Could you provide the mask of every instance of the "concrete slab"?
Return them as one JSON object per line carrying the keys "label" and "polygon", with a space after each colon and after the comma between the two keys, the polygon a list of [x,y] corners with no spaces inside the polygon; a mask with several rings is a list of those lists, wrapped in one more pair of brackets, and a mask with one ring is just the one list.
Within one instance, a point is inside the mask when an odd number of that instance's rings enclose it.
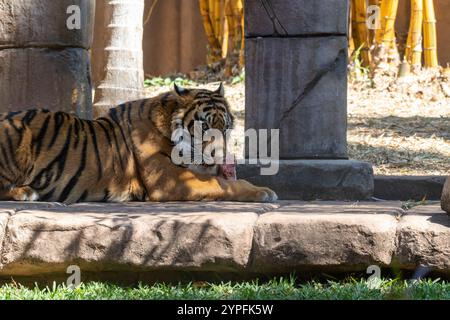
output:
{"label": "concrete slab", "polygon": [[323,268],[345,271],[365,270],[369,265],[389,266],[395,249],[395,238],[398,219],[403,213],[399,203],[348,203],[320,202],[312,204],[292,203],[260,216],[255,227],[253,268],[265,272],[287,272],[300,269]]}
{"label": "concrete slab", "polygon": [[83,274],[108,275],[110,281],[141,274],[153,275],[158,274],[173,275],[182,273],[197,274],[232,274],[237,278],[257,274],[287,273],[306,270],[310,273],[327,272],[351,272],[365,270],[370,265],[411,270],[424,264],[434,271],[450,275],[450,217],[441,211],[438,203],[404,211],[399,201],[373,202],[280,201],[274,204],[240,203],[221,202],[213,203],[138,203],[120,204],[88,203],[66,206],[50,203],[0,203],[0,274],[1,279],[28,277],[51,280],[64,275],[68,265],[79,265]]}
{"label": "concrete slab", "polygon": [[78,204],[62,208],[36,209],[21,210],[9,219],[8,231],[5,237],[1,262],[4,266],[0,274],[17,275],[28,275],[63,271],[71,264],[79,265],[84,271],[151,270],[195,270],[223,272],[241,270],[246,267],[252,245],[253,227],[259,213],[273,209],[274,205],[222,203],[199,204],[187,203],[170,204],[134,203],[132,204]]}
{"label": "concrete slab", "polygon": [[450,214],[450,175],[446,180],[445,185],[444,185],[441,197],[441,206],[442,210],[443,210]]}
{"label": "concrete slab", "polygon": [[[8,221],[12,213],[5,210],[1,210],[0,208],[0,258],[2,252],[3,244],[5,236],[7,224],[8,224]],[[0,261],[0,268],[2,267],[1,260]]]}
{"label": "concrete slab", "polygon": [[450,216],[441,210],[439,204],[420,206],[408,210],[406,215],[402,218],[398,226],[397,233],[397,247],[395,255],[398,263],[404,268],[414,269],[419,265],[429,268],[433,270],[450,271]]}

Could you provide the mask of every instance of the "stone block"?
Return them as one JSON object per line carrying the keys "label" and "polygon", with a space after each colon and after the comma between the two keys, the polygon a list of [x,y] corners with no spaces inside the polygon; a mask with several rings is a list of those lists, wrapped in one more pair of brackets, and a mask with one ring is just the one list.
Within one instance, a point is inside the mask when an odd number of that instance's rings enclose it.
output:
{"label": "stone block", "polygon": [[374,187],[372,166],[367,163],[357,161],[345,160],[282,160],[278,162],[279,170],[276,175],[261,175],[261,167],[258,165],[238,165],[237,170],[237,174],[238,178],[247,180],[258,185],[265,186],[273,189],[281,200],[359,200],[370,199],[373,195],[373,191]]}
{"label": "stone block", "polygon": [[347,0],[245,0],[246,37],[250,37],[261,36],[265,37],[274,36],[298,36],[323,34],[338,35],[347,35],[348,26],[348,9],[349,5]]}
{"label": "stone block", "polygon": [[419,201],[425,198],[427,200],[439,200],[442,193],[443,186],[445,181],[445,177],[437,176],[374,176],[374,187],[375,185],[374,196],[377,198],[387,200],[401,200],[405,201],[410,200],[414,200]]}
{"label": "stone block", "polygon": [[326,159],[347,158],[347,108],[347,37],[336,37],[290,38],[253,38],[248,40],[246,46],[246,129],[279,129],[279,151],[281,159]]}
{"label": "stone block", "polygon": [[33,209],[20,211],[10,218],[1,261],[4,267],[0,274],[25,275],[56,272],[62,272],[71,264],[77,264],[83,272],[107,271],[178,270],[194,270],[225,272],[241,270],[246,267],[252,246],[253,228],[259,212],[264,212],[264,208],[273,208],[274,205],[248,204],[196,204],[192,203],[174,204],[138,204],[81,204],[63,208]]}
{"label": "stone block", "polygon": [[407,211],[407,213],[400,221],[397,232],[397,247],[395,255],[396,262],[403,268],[414,270],[421,266],[430,268],[428,270],[440,271],[449,273],[450,267],[450,217],[439,209],[439,205],[435,205],[419,206]]}
{"label": "stone block", "polygon": [[84,118],[92,118],[92,91],[90,77],[90,61],[89,52],[84,49],[70,48],[61,50],[26,48],[27,49],[8,49],[0,50],[0,112],[17,111],[32,108],[44,108],[54,111],[63,111],[75,113]]}
{"label": "stone block", "polygon": [[[7,224],[9,220],[10,216],[12,212],[8,212],[7,210],[2,210],[1,208],[0,215],[0,256],[1,258],[1,254],[3,246],[3,242],[5,237]],[[2,267],[1,260],[0,258],[0,269]]]}
{"label": "stone block", "polygon": [[[87,49],[91,47],[93,36],[94,15],[95,9],[95,0],[13,0],[0,0],[0,48],[4,47],[8,48],[27,47],[47,47],[51,48],[60,47],[79,47]],[[73,5],[77,6],[80,10],[80,29],[68,29],[67,22],[73,12],[67,13],[68,8]]]}
{"label": "stone block", "polygon": [[255,227],[254,244],[253,268],[265,272],[292,272],[292,270],[304,270],[321,269],[337,271],[364,270],[371,265],[388,266],[395,251],[395,238],[397,222],[396,217],[403,213],[400,208],[391,204],[349,203],[325,203],[299,203],[283,206],[278,209],[260,216]]}
{"label": "stone block", "polygon": [[441,208],[448,213],[450,213],[450,178],[449,176],[446,180],[442,193],[441,200]]}

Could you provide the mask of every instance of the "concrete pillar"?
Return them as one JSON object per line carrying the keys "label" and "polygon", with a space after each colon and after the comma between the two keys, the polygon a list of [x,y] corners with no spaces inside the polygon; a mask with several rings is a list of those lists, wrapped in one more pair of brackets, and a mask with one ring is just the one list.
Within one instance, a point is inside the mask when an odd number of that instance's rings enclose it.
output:
{"label": "concrete pillar", "polygon": [[16,111],[31,108],[44,108],[52,110],[59,110],[75,113],[84,118],[90,118],[92,114],[92,92],[90,76],[90,63],[89,50],[92,44],[95,0],[0,0],[0,112]]}
{"label": "concrete pillar", "polygon": [[281,199],[363,199],[371,197],[373,190],[373,177],[371,165],[355,161],[347,160],[347,85],[348,9],[349,5],[347,0],[284,0],[280,1],[264,0],[247,0],[245,8],[246,30],[246,129],[279,129],[280,170],[276,176],[259,176],[254,167],[238,168],[239,175],[256,183],[268,185],[277,191]]}

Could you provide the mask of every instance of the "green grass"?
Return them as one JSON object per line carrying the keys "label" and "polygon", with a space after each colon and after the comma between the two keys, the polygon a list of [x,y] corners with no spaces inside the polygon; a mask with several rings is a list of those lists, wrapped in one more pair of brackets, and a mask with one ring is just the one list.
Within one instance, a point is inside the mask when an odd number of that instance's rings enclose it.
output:
{"label": "green grass", "polygon": [[163,78],[161,77],[153,77],[155,78],[145,79],[144,84],[145,87],[153,87],[168,86],[172,86],[176,84],[180,86],[192,86],[196,84],[194,81],[185,78],[179,77],[174,78],[170,77]]}
{"label": "green grass", "polygon": [[374,285],[364,280],[352,280],[341,282],[331,282],[325,283],[311,282],[299,285],[293,278],[287,280],[282,278],[261,284],[257,282],[210,284],[202,283],[179,285],[156,284],[152,286],[140,285],[134,288],[129,288],[103,283],[94,282],[81,285],[73,290],[62,285],[44,288],[29,289],[20,285],[5,285],[0,288],[0,300],[16,299],[39,300],[45,299],[82,300],[119,299],[123,300],[134,299],[180,300],[189,299],[200,300],[221,299],[236,300],[234,299],[253,300],[277,299],[284,300],[313,300],[317,299],[334,300],[370,300],[393,299],[441,299],[450,300],[450,283],[438,280],[432,280],[420,281],[412,284],[402,280],[381,280]]}

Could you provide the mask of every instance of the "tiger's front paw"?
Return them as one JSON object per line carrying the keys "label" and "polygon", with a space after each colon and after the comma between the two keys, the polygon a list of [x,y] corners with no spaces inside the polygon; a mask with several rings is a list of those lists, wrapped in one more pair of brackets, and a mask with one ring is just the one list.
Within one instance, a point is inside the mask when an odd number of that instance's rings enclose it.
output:
{"label": "tiger's front paw", "polygon": [[278,197],[276,193],[272,190],[268,188],[262,187],[261,188],[257,188],[259,189],[256,194],[255,201],[256,202],[274,202],[278,200]]}
{"label": "tiger's front paw", "polygon": [[272,190],[268,188],[264,187],[258,187],[244,180],[238,180],[233,182],[235,197],[233,200],[237,201],[252,202],[275,202],[278,198],[277,194]]}
{"label": "tiger's front paw", "polygon": [[26,187],[21,187],[13,188],[10,192],[11,195],[14,200],[19,201],[35,201],[39,200],[39,195],[36,191],[29,187],[25,186]]}

